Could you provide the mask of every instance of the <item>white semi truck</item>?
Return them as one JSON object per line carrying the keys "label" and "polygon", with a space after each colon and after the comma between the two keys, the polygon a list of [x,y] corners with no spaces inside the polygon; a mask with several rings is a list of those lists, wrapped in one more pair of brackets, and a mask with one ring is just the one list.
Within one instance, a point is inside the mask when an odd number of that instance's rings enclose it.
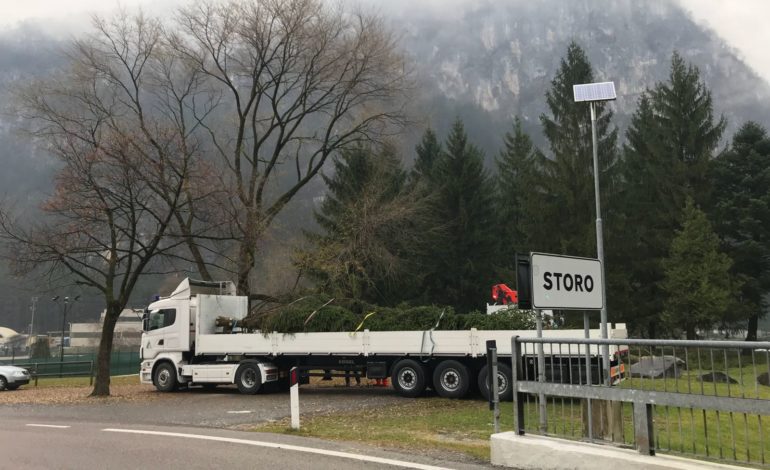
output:
{"label": "white semi truck", "polygon": [[[161,392],[175,391],[181,384],[211,387],[220,384],[236,384],[241,393],[253,394],[264,388],[288,386],[289,369],[297,366],[306,378],[310,370],[323,370],[338,376],[358,374],[373,379],[391,378],[393,388],[402,396],[415,397],[431,387],[442,397],[461,398],[477,383],[483,395],[488,395],[485,341],[496,340],[499,357],[511,356],[511,336],[533,336],[535,331],[490,331],[473,329],[461,331],[381,331],[296,333],[248,332],[237,325],[248,314],[248,297],[236,295],[233,282],[208,282],[186,279],[167,297],[160,297],[147,308],[144,315],[141,349],[141,383],[152,384]],[[511,369],[501,361],[497,372],[501,399],[511,399]],[[583,330],[545,330],[544,336],[556,338],[583,337]],[[611,338],[626,338],[624,324],[611,331]],[[593,361],[600,361],[597,351],[592,351]],[[591,337],[599,337],[599,330],[591,330]]]}

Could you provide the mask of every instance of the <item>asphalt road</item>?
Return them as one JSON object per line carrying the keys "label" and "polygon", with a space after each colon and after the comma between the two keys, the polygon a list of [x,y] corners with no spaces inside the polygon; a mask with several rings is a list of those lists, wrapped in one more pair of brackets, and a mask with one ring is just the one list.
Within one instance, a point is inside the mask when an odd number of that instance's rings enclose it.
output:
{"label": "asphalt road", "polygon": [[[434,455],[397,453],[363,445],[333,442],[296,436],[246,432],[238,429],[258,422],[283,418],[288,415],[288,394],[240,395],[235,389],[224,388],[213,393],[194,390],[164,395],[157,399],[137,402],[108,401],[73,405],[1,405],[0,413],[0,468],[50,469],[155,468],[178,469],[215,468],[355,469],[366,468],[434,468],[478,469],[491,467],[475,464],[459,455]],[[404,400],[388,389],[370,388],[302,388],[300,402],[302,412],[326,412],[375,407]]]}

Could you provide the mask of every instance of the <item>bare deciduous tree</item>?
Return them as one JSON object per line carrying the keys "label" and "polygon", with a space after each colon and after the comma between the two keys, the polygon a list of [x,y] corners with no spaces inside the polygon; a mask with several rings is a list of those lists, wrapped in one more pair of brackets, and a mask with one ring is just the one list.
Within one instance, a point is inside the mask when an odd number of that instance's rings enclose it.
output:
{"label": "bare deciduous tree", "polygon": [[363,141],[375,140],[398,129],[404,120],[405,91],[408,87],[408,74],[402,57],[397,51],[395,38],[376,16],[347,12],[315,0],[243,0],[229,3],[203,3],[181,10],[177,18],[177,27],[169,37],[169,45],[180,59],[184,60],[209,79],[212,87],[221,93],[226,104],[207,117],[198,116],[200,125],[208,131],[211,147],[220,160],[222,187],[232,191],[226,209],[231,222],[230,233],[236,245],[233,253],[239,293],[250,294],[249,281],[261,240],[275,218],[301,189],[315,177],[335,151]]}
{"label": "bare deciduous tree", "polygon": [[55,191],[42,208],[46,217],[38,223],[18,223],[7,207],[0,210],[0,231],[19,273],[43,269],[51,276],[74,275],[78,282],[101,292],[108,307],[99,348],[94,395],[109,395],[109,362],[114,327],[140,276],[156,269],[164,257],[183,257],[194,263],[203,278],[212,278],[207,267],[225,265],[237,275],[240,293],[250,293],[249,280],[260,243],[274,219],[307,183],[313,180],[332,153],[357,142],[375,140],[396,130],[402,122],[407,73],[392,36],[377,17],[329,7],[317,0],[242,0],[229,3],[201,3],[181,10],[170,28],[146,16],[120,13],[111,20],[94,19],[95,33],[75,42],[69,53],[69,68],[54,77],[23,87],[18,94],[19,111],[32,135],[62,162]]}
{"label": "bare deciduous tree", "polygon": [[51,277],[74,276],[77,283],[94,288],[100,292],[106,304],[106,313],[99,347],[93,395],[109,395],[110,359],[114,327],[140,276],[150,271],[157,256],[168,252],[185,239],[169,236],[175,221],[183,221],[191,204],[201,194],[188,191],[190,179],[196,175],[194,165],[199,145],[193,133],[198,121],[188,122],[191,108],[203,94],[203,102],[210,102],[209,93],[200,87],[199,73],[174,60],[163,45],[164,32],[160,23],[140,15],[131,17],[121,13],[110,21],[95,19],[96,32],[84,40],[75,41],[69,52],[70,67],[59,75],[18,89],[18,111],[29,125],[27,131],[61,161],[54,190],[42,207],[44,218],[35,223],[19,223],[5,207],[0,214],[0,231],[18,272],[30,272],[41,269]]}

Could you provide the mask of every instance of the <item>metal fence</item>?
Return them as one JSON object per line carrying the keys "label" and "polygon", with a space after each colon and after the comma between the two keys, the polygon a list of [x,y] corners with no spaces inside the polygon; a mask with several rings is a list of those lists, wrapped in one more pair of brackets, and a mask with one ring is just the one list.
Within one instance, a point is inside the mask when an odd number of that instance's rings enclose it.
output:
{"label": "metal fence", "polygon": [[[645,454],[654,455],[656,451],[712,460],[763,466],[770,465],[770,342],[701,341],[609,339],[562,339],[513,337],[512,342],[513,362],[514,418],[516,432],[522,434],[526,432],[633,447]],[[605,345],[613,350],[611,368],[604,368],[598,353]]]}
{"label": "metal fence", "polygon": [[[76,354],[66,354],[62,357],[39,358],[19,357],[8,360],[0,360],[0,364],[11,365],[28,368],[33,375],[37,373],[41,377],[89,376],[93,374],[93,369],[97,362],[97,351],[82,351]],[[140,366],[139,350],[116,350],[111,353],[111,375],[121,375],[138,374]]]}

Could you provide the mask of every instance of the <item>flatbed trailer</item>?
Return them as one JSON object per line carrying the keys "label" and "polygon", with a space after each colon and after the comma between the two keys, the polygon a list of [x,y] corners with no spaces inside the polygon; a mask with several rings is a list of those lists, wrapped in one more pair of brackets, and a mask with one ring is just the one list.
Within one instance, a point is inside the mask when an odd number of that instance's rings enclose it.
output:
{"label": "flatbed trailer", "polygon": [[[247,332],[236,325],[248,314],[248,299],[237,295],[231,282],[211,283],[185,279],[169,297],[159,299],[148,307],[143,320],[141,382],[155,385],[159,391],[173,391],[181,384],[211,386],[219,384],[236,384],[242,393],[253,394],[264,388],[283,388],[288,386],[289,369],[297,366],[301,371],[324,370],[328,374],[365,377],[375,379],[391,378],[394,389],[405,397],[419,396],[430,386],[441,396],[453,398],[463,397],[476,385],[486,397],[487,391],[486,341],[496,340],[498,358],[511,357],[511,340],[512,336],[533,337],[533,330],[459,330],[324,332],[299,333]],[[501,398],[511,399],[511,369],[502,360],[497,374]],[[583,330],[544,330],[544,336],[556,339],[583,336]],[[611,330],[611,338],[626,338],[626,331],[623,327]],[[544,345],[544,353],[550,357],[559,353]],[[591,337],[600,338],[599,329],[590,331]],[[217,326],[225,317],[229,326]],[[598,360],[599,350],[589,352]]]}

